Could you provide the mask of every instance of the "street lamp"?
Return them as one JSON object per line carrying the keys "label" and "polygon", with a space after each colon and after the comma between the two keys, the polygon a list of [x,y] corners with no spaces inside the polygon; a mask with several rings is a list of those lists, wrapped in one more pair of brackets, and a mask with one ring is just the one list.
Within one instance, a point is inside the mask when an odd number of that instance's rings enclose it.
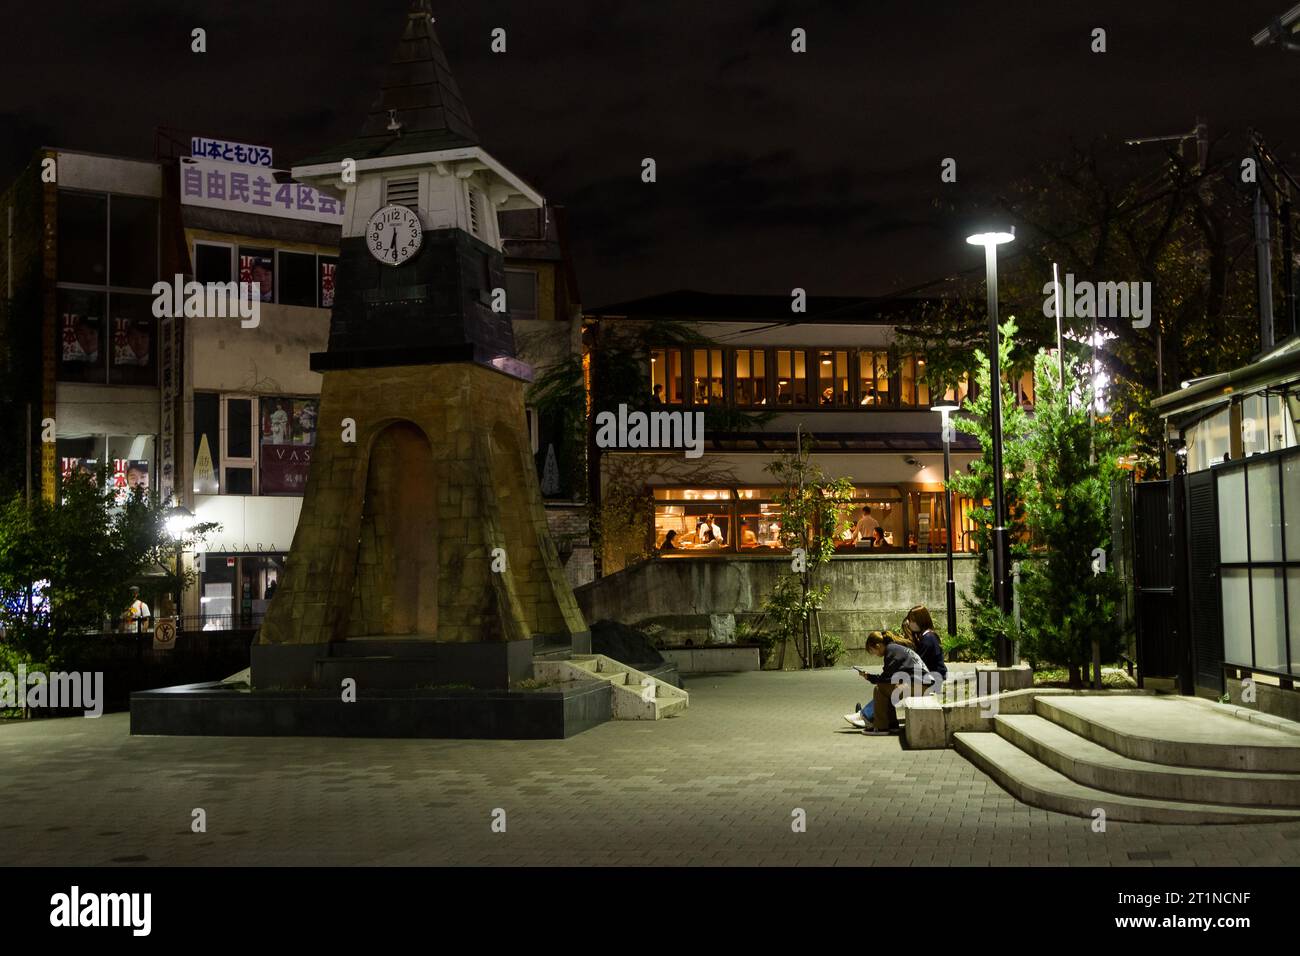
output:
{"label": "street lamp", "polygon": [[174,541],[176,566],[176,588],[174,598],[174,612],[177,624],[177,632],[181,630],[183,577],[182,554],[183,543],[195,525],[195,514],[179,504],[168,509],[166,513],[165,526],[166,534]]}
{"label": "street lamp", "polygon": [[950,478],[950,445],[952,436],[950,415],[960,409],[956,404],[931,405],[931,410],[942,414],[942,437],[944,453],[945,525],[947,564],[946,601],[947,605],[947,631],[950,637],[955,636],[957,630],[956,599],[953,558],[953,535],[952,494],[949,486]]}
{"label": "street lamp", "polygon": [[[985,253],[987,294],[990,334],[990,392],[994,520],[992,535],[992,577],[994,601],[1005,616],[1012,611],[1012,597],[1009,573],[1009,550],[1006,525],[1006,509],[1003,491],[1002,434],[996,251],[997,246],[1014,240],[1014,231],[988,230],[967,237],[967,243],[984,246]],[[1002,667],[1012,665],[1011,646],[1005,634],[999,634],[997,645],[997,664]]]}

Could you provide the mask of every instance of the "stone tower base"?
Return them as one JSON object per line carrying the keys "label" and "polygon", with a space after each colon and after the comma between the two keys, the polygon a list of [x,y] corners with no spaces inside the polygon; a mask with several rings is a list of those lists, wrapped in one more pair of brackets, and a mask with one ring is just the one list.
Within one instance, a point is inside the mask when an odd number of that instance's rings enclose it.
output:
{"label": "stone tower base", "polygon": [[324,371],[317,436],[301,514],[284,574],[252,650],[253,687],[338,687],[342,676],[354,677],[359,687],[424,687],[466,684],[501,688],[530,675],[534,644],[588,650],[590,637],[550,538],[525,425],[522,380],[474,363],[459,363]]}

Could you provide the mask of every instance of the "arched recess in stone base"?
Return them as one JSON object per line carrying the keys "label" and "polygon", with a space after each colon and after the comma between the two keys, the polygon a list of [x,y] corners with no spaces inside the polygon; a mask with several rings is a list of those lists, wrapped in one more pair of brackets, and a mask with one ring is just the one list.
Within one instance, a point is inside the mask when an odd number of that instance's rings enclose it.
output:
{"label": "arched recess in stone base", "polygon": [[435,515],[436,471],[431,444],[423,431],[411,422],[399,420],[385,426],[373,439],[368,460],[350,613],[346,633],[348,637],[379,636],[394,638],[436,635],[438,618],[438,529]]}

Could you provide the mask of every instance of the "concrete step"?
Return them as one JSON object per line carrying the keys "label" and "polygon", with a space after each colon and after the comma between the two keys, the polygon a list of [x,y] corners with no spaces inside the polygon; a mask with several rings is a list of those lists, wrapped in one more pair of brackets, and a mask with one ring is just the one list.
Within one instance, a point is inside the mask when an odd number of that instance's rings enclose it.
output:
{"label": "concrete step", "polygon": [[1086,818],[1093,818],[1097,809],[1103,810],[1108,821],[1171,824],[1215,824],[1276,822],[1300,819],[1300,809],[1289,808],[1233,807],[1212,804],[1158,800],[1112,793],[1078,783],[1044,764],[997,733],[963,732],[955,734],[955,748],[1017,799],[1032,806]]}
{"label": "concrete step", "polygon": [[656,698],[655,703],[656,719],[684,715],[688,708],[689,701],[685,698]]}
{"label": "concrete step", "polygon": [[1035,713],[1112,751],[1135,760],[1182,767],[1269,773],[1300,773],[1300,737],[1238,718],[1178,697],[1120,695],[1114,696],[1045,696],[1035,699]]}
{"label": "concrete step", "polygon": [[1300,774],[1252,773],[1172,766],[1133,759],[1114,752],[1051,721],[1037,715],[998,715],[994,721],[996,733],[1047,766],[1077,783],[1112,793],[1161,800],[1244,806],[1300,807]]}

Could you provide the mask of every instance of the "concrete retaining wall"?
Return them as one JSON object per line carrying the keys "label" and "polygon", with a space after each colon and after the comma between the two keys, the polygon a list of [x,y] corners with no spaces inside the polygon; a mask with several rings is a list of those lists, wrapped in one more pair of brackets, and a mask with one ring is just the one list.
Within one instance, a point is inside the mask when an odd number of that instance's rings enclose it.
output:
{"label": "concrete retaining wall", "polygon": [[[587,622],[610,619],[638,627],[656,626],[656,636],[668,644],[726,642],[737,640],[727,618],[741,624],[754,624],[779,575],[791,573],[789,556],[694,557],[658,558],[636,564],[574,591]],[[848,652],[841,664],[879,661],[865,654],[865,635],[873,629],[898,628],[909,607],[925,603],[941,631],[946,613],[946,563],[944,555],[893,554],[889,555],[836,557],[820,571],[820,581],[832,585],[821,616],[823,634],[840,637]],[[965,555],[954,560],[959,623],[966,621],[960,595],[973,586],[976,558]],[[786,654],[786,666],[794,666],[794,652]]]}

